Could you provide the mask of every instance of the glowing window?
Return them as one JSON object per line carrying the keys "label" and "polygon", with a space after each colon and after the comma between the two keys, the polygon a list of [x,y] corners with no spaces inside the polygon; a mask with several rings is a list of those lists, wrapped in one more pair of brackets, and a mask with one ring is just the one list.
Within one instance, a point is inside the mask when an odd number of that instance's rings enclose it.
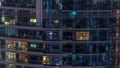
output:
{"label": "glowing window", "polygon": [[76,40],[89,40],[89,32],[76,32]]}
{"label": "glowing window", "polygon": [[58,24],[59,22],[59,20],[54,20],[54,24]]}
{"label": "glowing window", "polygon": [[5,21],[4,24],[7,25],[14,25],[15,23],[15,21],[13,20],[9,20],[11,21]]}
{"label": "glowing window", "polygon": [[0,18],[2,19],[2,23],[3,21],[5,25],[15,25],[15,19],[11,17],[5,17],[4,15]]}
{"label": "glowing window", "polygon": [[17,67],[13,64],[6,64],[6,68],[15,68]]}
{"label": "glowing window", "polygon": [[6,49],[10,49],[15,50],[16,48],[16,42],[12,40],[6,40],[5,43],[5,47]]}
{"label": "glowing window", "polygon": [[53,35],[53,32],[49,32],[49,35]]}
{"label": "glowing window", "polygon": [[30,19],[31,24],[32,23],[36,23],[36,19]]}
{"label": "glowing window", "polygon": [[27,49],[27,46],[28,45],[27,42],[18,42],[18,46],[19,50],[22,50],[27,51],[28,47]]}
{"label": "glowing window", "polygon": [[76,15],[78,13],[76,11],[72,11],[71,13],[72,15]]}
{"label": "glowing window", "polygon": [[35,48],[38,46],[35,44],[31,44],[30,47]]}
{"label": "glowing window", "polygon": [[43,56],[42,63],[42,64],[49,65],[50,64],[50,60],[49,56]]}
{"label": "glowing window", "polygon": [[2,16],[2,22],[5,22],[5,16]]}
{"label": "glowing window", "polygon": [[10,61],[15,62],[16,60],[16,53],[12,52],[7,52],[5,53],[6,57],[5,55],[6,61]]}
{"label": "glowing window", "polygon": [[45,42],[42,47],[43,51],[45,51],[46,46]]}
{"label": "glowing window", "polygon": [[25,54],[19,54],[19,58],[20,62],[22,62],[27,63],[28,61],[28,56]]}
{"label": "glowing window", "polygon": [[120,14],[120,10],[117,10],[116,13],[119,14]]}

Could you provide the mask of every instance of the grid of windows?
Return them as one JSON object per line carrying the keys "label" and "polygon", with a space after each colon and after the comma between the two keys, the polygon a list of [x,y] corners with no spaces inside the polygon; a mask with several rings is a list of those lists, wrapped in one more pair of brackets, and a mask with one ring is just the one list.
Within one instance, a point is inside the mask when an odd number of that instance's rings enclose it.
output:
{"label": "grid of windows", "polygon": [[2,7],[3,6],[8,7],[8,6],[12,7],[16,7],[29,8],[35,8],[35,6],[36,0],[25,0],[27,1],[21,0],[1,0],[0,2]]}
{"label": "grid of windows", "polygon": [[[0,62],[4,61],[9,62],[29,64],[38,65],[46,66],[56,66],[60,67],[69,66],[77,67],[92,66],[103,66],[107,68],[114,68],[114,58],[115,58],[114,54],[115,50],[114,51],[115,43],[114,38],[115,34],[115,30],[113,29],[116,25],[116,23],[119,19],[118,17],[116,21],[115,11],[113,10],[119,9],[119,3],[120,3],[115,0],[0,0],[0,46],[2,51],[0,51],[0,57],[1,61]],[[34,67],[20,66],[18,65],[6,63],[7,64],[0,64],[0,67],[7,68],[36,68]],[[36,14],[39,9],[38,6],[43,8],[41,9],[44,9],[39,11],[43,14]],[[44,22],[39,22],[40,18],[40,16],[43,21]],[[116,12],[119,14],[119,11]],[[37,24],[41,24],[40,26]],[[42,4],[39,3],[42,2]]]}

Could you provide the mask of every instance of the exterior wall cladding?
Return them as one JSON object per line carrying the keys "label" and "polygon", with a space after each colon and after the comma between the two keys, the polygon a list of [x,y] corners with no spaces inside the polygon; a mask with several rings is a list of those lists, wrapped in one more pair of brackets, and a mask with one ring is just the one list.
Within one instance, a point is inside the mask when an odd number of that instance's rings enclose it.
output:
{"label": "exterior wall cladding", "polygon": [[120,6],[120,1],[118,0],[0,0],[0,68],[115,68],[115,28],[116,24],[119,20],[119,18],[120,10],[119,12]]}

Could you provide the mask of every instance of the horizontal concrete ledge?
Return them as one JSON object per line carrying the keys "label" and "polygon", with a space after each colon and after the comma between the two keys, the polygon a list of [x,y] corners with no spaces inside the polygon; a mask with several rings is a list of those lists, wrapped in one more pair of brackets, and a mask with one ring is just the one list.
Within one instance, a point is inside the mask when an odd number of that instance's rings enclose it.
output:
{"label": "horizontal concrete ledge", "polygon": [[[0,49],[0,51],[5,52],[14,52],[20,54],[18,53],[22,54],[20,53],[25,54],[31,55],[44,56],[60,56],[73,55],[72,53],[64,53],[63,51],[63,54],[51,54],[39,52],[31,52],[27,51],[15,50],[4,49]],[[81,55],[85,56],[90,55],[88,56],[97,55],[98,56],[105,55],[105,53],[99,53],[97,54],[74,54],[77,55]]]}
{"label": "horizontal concrete ledge", "polygon": [[46,67],[51,68],[105,68],[105,66],[96,66],[86,67],[88,66],[84,67],[78,67],[66,66],[56,67],[58,66],[48,66],[38,65],[30,64],[18,63],[12,62],[0,61],[0,63],[5,64],[12,64],[16,65],[21,66],[33,67],[44,68],[48,68]]}
{"label": "horizontal concrete ledge", "polygon": [[[114,10],[75,10],[77,12],[117,12]],[[1,5],[0,10],[1,8],[4,9],[13,9],[26,10],[35,10],[37,8],[26,8],[20,7],[22,8],[18,7],[10,7],[6,6],[8,7],[2,6]],[[64,12],[69,12],[74,11],[72,10],[61,10]]]}
{"label": "horizontal concrete ledge", "polygon": [[12,40],[19,41],[30,42],[43,43],[109,43],[109,41],[63,41],[65,40],[61,41],[46,41],[34,39],[28,39],[16,38],[8,37],[4,37],[0,36],[0,39],[7,40]]}
{"label": "horizontal concrete ledge", "polygon": [[[114,10],[75,10],[77,12],[117,12]],[[64,12],[69,12],[74,11],[72,10],[61,10]]]}
{"label": "horizontal concrete ledge", "polygon": [[18,25],[13,26],[15,25],[11,26],[13,25],[8,26],[4,25],[0,25],[1,28],[7,28],[7,27],[21,29],[25,29],[38,30],[46,31],[49,30],[47,31],[51,30],[56,31],[61,30],[59,31],[70,30],[110,30],[114,28],[69,28],[65,27],[59,28],[43,28],[39,27],[27,26],[16,26]]}
{"label": "horizontal concrete ledge", "polygon": [[1,7],[0,8],[1,9],[11,9],[16,10],[14,9],[21,10],[35,10],[35,8],[30,8],[18,7],[10,7],[6,6],[8,7],[3,6]]}

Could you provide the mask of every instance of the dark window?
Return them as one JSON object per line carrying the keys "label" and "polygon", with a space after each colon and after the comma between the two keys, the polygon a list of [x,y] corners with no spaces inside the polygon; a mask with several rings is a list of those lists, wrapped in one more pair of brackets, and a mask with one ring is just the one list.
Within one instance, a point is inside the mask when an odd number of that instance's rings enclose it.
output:
{"label": "dark window", "polygon": [[63,32],[63,40],[72,40],[72,35],[74,34],[71,32]]}
{"label": "dark window", "polygon": [[72,27],[73,25],[73,20],[71,19],[63,19],[63,27]]}
{"label": "dark window", "polygon": [[72,65],[72,56],[66,56],[64,57],[63,58],[63,65]]}
{"label": "dark window", "polygon": [[64,44],[63,47],[63,53],[72,53],[72,45],[68,44]]}
{"label": "dark window", "polygon": [[72,0],[62,0],[63,5],[63,9],[66,10],[72,10],[73,9],[73,5],[74,1]]}

